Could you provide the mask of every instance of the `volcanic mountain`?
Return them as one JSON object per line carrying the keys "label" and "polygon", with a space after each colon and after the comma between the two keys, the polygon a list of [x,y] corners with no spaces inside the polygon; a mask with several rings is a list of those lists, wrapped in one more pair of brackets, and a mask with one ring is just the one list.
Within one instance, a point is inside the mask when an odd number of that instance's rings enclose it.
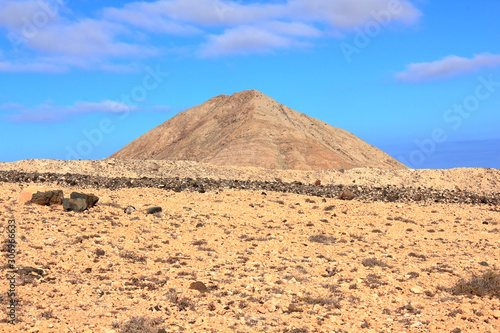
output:
{"label": "volcanic mountain", "polygon": [[217,96],[200,105],[180,113],[136,139],[109,157],[123,159],[187,160],[229,166],[249,166],[273,169],[292,169],[305,170],[328,169],[349,169],[359,167],[369,167],[385,169],[403,169],[405,166],[377,148],[372,146],[345,130],[333,127],[324,122],[293,110],[277,102],[271,98],[256,90],[247,90],[230,96],[224,95]]}

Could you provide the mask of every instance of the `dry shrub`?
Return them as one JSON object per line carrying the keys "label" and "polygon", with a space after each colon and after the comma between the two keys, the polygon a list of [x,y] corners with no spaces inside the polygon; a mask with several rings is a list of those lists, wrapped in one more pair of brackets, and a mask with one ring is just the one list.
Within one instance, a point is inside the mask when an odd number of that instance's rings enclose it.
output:
{"label": "dry shrub", "polygon": [[132,317],[128,322],[124,323],[117,323],[113,324],[113,328],[117,329],[118,327],[120,333],[150,333],[165,332],[165,330],[158,327],[164,321],[160,318],[136,317]]}
{"label": "dry shrub", "polygon": [[481,297],[487,296],[500,298],[500,273],[493,270],[489,270],[480,275],[473,274],[469,281],[462,279],[458,283],[449,289],[455,295],[473,295]]}

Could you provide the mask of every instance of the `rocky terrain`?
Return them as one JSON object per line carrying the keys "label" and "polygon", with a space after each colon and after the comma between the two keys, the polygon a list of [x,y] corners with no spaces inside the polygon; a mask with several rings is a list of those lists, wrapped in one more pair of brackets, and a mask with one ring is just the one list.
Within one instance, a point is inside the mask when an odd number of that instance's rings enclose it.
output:
{"label": "rocky terrain", "polygon": [[[0,164],[0,230],[4,231],[1,269],[4,276],[11,270],[6,258],[9,220],[15,219],[17,244],[15,258],[16,325],[9,325],[7,314],[9,281],[2,278],[0,296],[4,309],[0,316],[0,332],[363,332],[498,332],[500,328],[500,246],[499,169],[405,170],[356,169],[348,170],[290,171],[215,166],[203,163],[106,159],[98,161],[73,161],[31,160]],[[39,205],[26,200],[27,192],[61,190],[65,199],[75,191],[99,198],[81,212],[65,210],[62,204]]]}
{"label": "rocky terrain", "polygon": [[[407,168],[395,159],[345,130],[331,126],[324,122],[293,110],[256,90],[248,90],[228,96],[224,95],[217,96],[202,104],[180,113],[133,141],[110,157],[124,159],[184,160],[202,162],[225,166],[256,166],[270,169],[289,170],[348,169],[359,167],[372,167],[386,169],[402,169]],[[335,113],[341,111],[332,107]]]}

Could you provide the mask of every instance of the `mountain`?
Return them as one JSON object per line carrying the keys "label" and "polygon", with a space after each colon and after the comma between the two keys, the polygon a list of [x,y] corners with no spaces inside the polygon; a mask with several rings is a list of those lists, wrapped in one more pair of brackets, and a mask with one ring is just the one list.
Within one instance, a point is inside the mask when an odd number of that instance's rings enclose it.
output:
{"label": "mountain", "polygon": [[256,90],[247,90],[230,96],[224,95],[217,96],[200,105],[180,113],[136,139],[109,157],[123,159],[187,160],[229,166],[251,166],[272,169],[297,169],[304,170],[327,169],[349,169],[359,167],[371,167],[385,169],[402,169],[407,167],[377,148],[372,146],[345,130],[333,127],[324,122],[293,110],[277,102],[273,99]]}

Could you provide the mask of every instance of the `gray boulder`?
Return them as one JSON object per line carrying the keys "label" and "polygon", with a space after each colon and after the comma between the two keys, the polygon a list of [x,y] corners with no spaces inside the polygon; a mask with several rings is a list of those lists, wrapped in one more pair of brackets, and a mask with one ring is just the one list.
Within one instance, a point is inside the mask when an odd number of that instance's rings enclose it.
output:
{"label": "gray boulder", "polygon": [[70,196],[70,199],[76,199],[80,198],[85,200],[87,204],[87,208],[93,207],[97,203],[99,199],[98,197],[91,194],[85,194],[76,192],[72,192]]}
{"label": "gray boulder", "polygon": [[88,207],[87,201],[86,200],[82,198],[78,198],[72,199],[65,198],[63,201],[63,209],[67,211],[81,212],[85,211]]}

